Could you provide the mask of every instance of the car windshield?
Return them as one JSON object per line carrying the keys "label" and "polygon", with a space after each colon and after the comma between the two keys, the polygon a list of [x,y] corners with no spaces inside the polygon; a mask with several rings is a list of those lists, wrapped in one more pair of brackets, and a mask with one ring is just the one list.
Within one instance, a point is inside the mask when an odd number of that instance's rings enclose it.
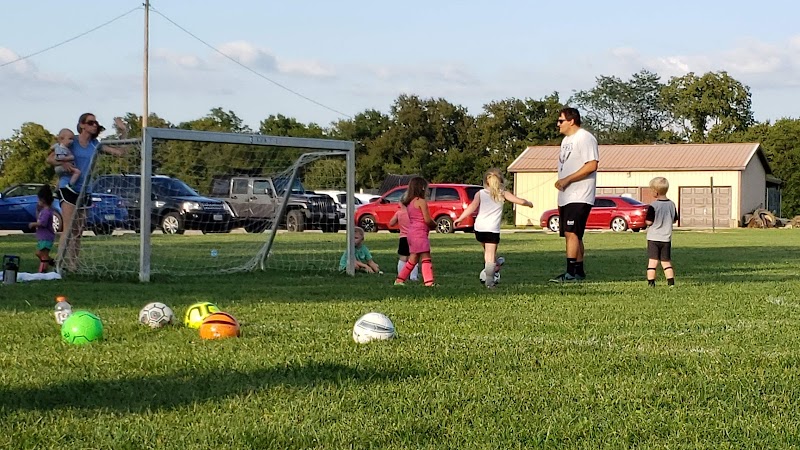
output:
{"label": "car windshield", "polygon": [[[288,182],[288,178],[274,178],[273,181],[278,192],[283,193],[285,192]],[[305,190],[302,184],[299,179],[295,178],[293,181],[291,188],[291,194],[304,194]]]}
{"label": "car windshield", "polygon": [[633,198],[624,196],[622,197],[621,197],[623,201],[631,205],[638,206],[645,205],[645,204]]}
{"label": "car windshield", "polygon": [[199,196],[199,194],[183,182],[179,180],[170,178],[153,178],[152,189],[153,189],[153,193],[159,196]]}

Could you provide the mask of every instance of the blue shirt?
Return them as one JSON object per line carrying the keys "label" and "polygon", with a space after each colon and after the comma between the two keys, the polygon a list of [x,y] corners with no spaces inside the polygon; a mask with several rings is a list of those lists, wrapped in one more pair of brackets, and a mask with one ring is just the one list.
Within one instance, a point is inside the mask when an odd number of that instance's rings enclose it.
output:
{"label": "blue shirt", "polygon": [[[87,146],[88,147],[82,147],[79,142],[79,139],[76,137],[69,148],[74,156],[73,165],[81,171],[81,174],[74,187],[78,190],[82,189],[86,177],[89,172],[93,156],[96,152],[100,142],[96,139],[91,139]],[[59,177],[58,188],[64,187],[68,184],[71,174],[67,173]]]}

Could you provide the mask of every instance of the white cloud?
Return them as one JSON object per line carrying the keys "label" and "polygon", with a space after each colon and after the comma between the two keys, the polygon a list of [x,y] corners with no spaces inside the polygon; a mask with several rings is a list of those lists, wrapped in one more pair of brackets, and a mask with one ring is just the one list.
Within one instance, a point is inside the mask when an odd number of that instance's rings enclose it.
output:
{"label": "white cloud", "polygon": [[247,41],[233,41],[221,44],[217,48],[224,56],[216,52],[212,52],[204,56],[199,56],[195,54],[186,54],[163,48],[155,50],[152,54],[157,61],[162,61],[179,68],[189,70],[224,70],[231,64],[225,57],[226,56],[256,71],[273,74],[277,73],[291,75],[298,75],[315,78],[328,78],[336,76],[336,71],[330,66],[316,60],[296,60],[279,58],[268,49],[260,47]]}
{"label": "white cloud", "polygon": [[719,53],[649,56],[643,56],[637,50],[630,48],[615,48],[610,51],[613,58],[612,65],[616,75],[627,76],[643,68],[650,70],[662,76],[665,80],[672,76],[681,76],[689,72],[700,74],[710,71],[726,71],[732,76],[753,88],[775,89],[800,86],[800,34],[777,43],[768,43],[753,39],[742,40],[730,49]]}
{"label": "white cloud", "polygon": [[152,58],[156,61],[162,61],[179,68],[194,70],[206,70],[210,68],[205,62],[195,55],[182,54],[163,48],[157,48],[152,53]]}
{"label": "white cloud", "polygon": [[48,91],[56,89],[67,89],[75,91],[80,90],[78,84],[63,72],[45,72],[39,69],[34,63],[27,59],[17,61],[21,56],[10,49],[0,46],[0,64],[16,61],[0,69],[0,83],[15,87],[6,91],[10,94],[23,98],[29,96],[41,96],[43,91]]}

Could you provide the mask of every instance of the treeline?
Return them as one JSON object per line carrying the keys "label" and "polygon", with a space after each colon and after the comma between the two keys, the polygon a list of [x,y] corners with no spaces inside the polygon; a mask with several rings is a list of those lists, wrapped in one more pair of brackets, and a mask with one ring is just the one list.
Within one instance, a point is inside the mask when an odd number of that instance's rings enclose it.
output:
{"label": "treeline", "polygon": [[[413,95],[400,95],[386,112],[367,110],[324,127],[314,123],[304,123],[282,115],[272,115],[260,122],[257,130],[251,129],[232,111],[215,108],[202,118],[175,124],[152,113],[148,120],[150,126],[194,130],[248,133],[256,132],[269,135],[352,140],[357,142],[357,187],[372,189],[379,186],[387,174],[418,173],[433,182],[460,182],[479,183],[483,172],[490,167],[506,167],[529,145],[557,145],[561,138],[554,123],[563,105],[576,106],[584,116],[584,126],[594,132],[602,144],[761,142],[777,178],[783,179],[783,215],[800,214],[800,120],[787,118],[761,124],[754,120],[750,89],[724,72],[692,73],[663,82],[657,74],[642,70],[626,80],[611,76],[599,76],[593,89],[577,92],[563,101],[556,92],[541,99],[503,99],[486,104],[477,115],[470,115],[465,107],[451,103],[442,98],[423,98]],[[154,157],[164,172],[173,174],[202,189],[221,163],[241,170],[276,163],[245,158],[242,150],[216,144],[172,143],[159,147]],[[21,182],[48,182],[55,174],[43,161],[55,137],[36,123],[25,123],[8,139],[0,141],[0,187]],[[342,188],[325,184],[343,178],[344,165],[328,161],[313,164],[305,174],[307,185],[318,188]],[[141,136],[140,117],[129,112],[124,118],[129,128],[129,137]]]}

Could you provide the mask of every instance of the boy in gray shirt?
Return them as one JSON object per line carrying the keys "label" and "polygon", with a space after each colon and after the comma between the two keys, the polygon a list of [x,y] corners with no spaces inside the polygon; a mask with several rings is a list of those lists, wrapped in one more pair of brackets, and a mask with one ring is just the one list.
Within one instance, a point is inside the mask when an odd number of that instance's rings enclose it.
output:
{"label": "boy in gray shirt", "polygon": [[678,214],[675,204],[665,196],[670,186],[665,177],[656,177],[650,181],[649,185],[656,200],[649,206],[646,216],[648,248],[647,249],[649,261],[648,260],[647,278],[649,287],[655,287],[655,281],[658,262],[660,262],[669,286],[674,287],[674,272],[671,261],[671,241],[673,225],[678,219]]}

